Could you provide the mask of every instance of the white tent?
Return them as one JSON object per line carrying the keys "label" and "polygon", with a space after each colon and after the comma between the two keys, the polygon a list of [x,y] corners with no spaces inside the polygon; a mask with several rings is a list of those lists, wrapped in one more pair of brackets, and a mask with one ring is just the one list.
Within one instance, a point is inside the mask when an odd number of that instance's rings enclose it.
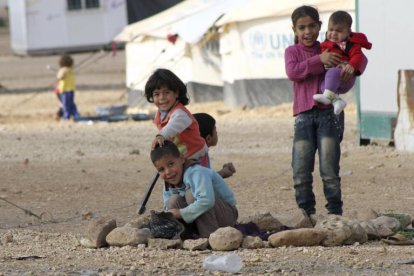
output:
{"label": "white tent", "polygon": [[[286,77],[284,67],[284,49],[293,43],[293,33],[291,27],[290,15],[295,8],[303,4],[312,5],[319,9],[323,22],[327,25],[328,14],[339,9],[346,10],[354,14],[354,0],[310,0],[306,1],[256,0],[187,0],[152,17],[127,26],[114,40],[126,42],[126,82],[129,89],[129,105],[134,106],[143,102],[142,92],[148,76],[157,68],[162,67],[172,69],[188,86],[191,99],[195,101],[224,100],[226,104],[233,106],[243,106],[274,105],[292,100],[292,84]],[[178,34],[178,38],[174,44],[166,40],[167,36]],[[321,39],[325,36],[322,30]]]}
{"label": "white tent", "polygon": [[[120,42],[126,42],[126,82],[129,89],[129,105],[134,106],[145,101],[142,96],[146,80],[156,68],[168,68],[178,75],[187,85],[191,99],[195,101],[222,100],[221,60],[219,55],[218,38],[214,32],[209,32],[215,21],[227,11],[236,5],[245,2],[238,0],[187,0],[149,18],[127,26],[114,40]],[[168,40],[167,36],[178,35],[174,43]]]}
{"label": "white tent", "polygon": [[288,80],[285,73],[284,50],[294,42],[294,36],[292,31],[291,14],[294,9],[304,4],[315,6],[319,11],[323,24],[319,40],[324,38],[326,28],[329,15],[336,10],[345,10],[354,15],[354,0],[322,0],[296,1],[251,0],[225,14],[215,25],[221,28],[220,39],[220,51],[222,62],[222,76],[224,84],[224,100],[227,105],[234,106],[249,106],[272,105],[292,101],[292,82]]}

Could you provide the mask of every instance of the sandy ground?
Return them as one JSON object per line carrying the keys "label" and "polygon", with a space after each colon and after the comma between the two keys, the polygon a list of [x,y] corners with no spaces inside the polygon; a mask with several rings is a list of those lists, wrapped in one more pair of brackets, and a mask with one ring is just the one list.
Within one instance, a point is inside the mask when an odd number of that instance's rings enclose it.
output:
{"label": "sandy ground", "polygon": [[[0,83],[7,88],[0,93],[0,196],[11,203],[0,199],[0,275],[165,275],[209,275],[202,267],[203,258],[213,252],[191,252],[179,250],[161,251],[139,247],[109,248],[94,250],[82,248],[77,241],[89,221],[82,216],[88,213],[94,216],[111,215],[120,226],[131,220],[154,172],[148,156],[150,142],[156,131],[151,121],[83,124],[56,122],[53,117],[57,107],[57,101],[51,90],[41,90],[53,83],[53,74],[45,69],[45,65],[56,63],[57,56],[21,58],[3,52],[0,56]],[[296,207],[290,166],[293,123],[290,104],[273,107],[249,109],[244,110],[226,107],[220,102],[199,104],[191,103],[188,107],[193,112],[208,112],[216,117],[219,136],[219,145],[211,150],[212,164],[216,169],[229,160],[235,164],[238,172],[228,181],[236,196],[241,218],[259,211],[269,211],[275,214],[287,214]],[[414,215],[414,188],[412,181],[414,166],[414,155],[398,151],[380,142],[363,147],[357,146],[357,126],[355,105],[346,108],[346,123],[345,136],[342,146],[341,175],[345,217],[370,208],[380,212],[402,212]],[[237,251],[244,263],[241,275],[414,275],[414,265],[398,263],[414,257],[414,246],[388,246],[378,241],[365,244],[332,248],[316,247],[283,248]],[[124,83],[124,57],[122,51],[115,57],[108,55],[85,67],[79,74],[78,83],[82,85],[107,83],[115,86]],[[93,115],[98,105],[126,104],[125,89],[87,90],[77,91],[76,101],[82,115]],[[316,164],[314,182],[318,213],[324,214],[324,198]],[[161,186],[158,182],[147,206],[147,210],[161,208]],[[37,216],[42,216],[43,222],[26,213],[21,208],[28,210]],[[89,54],[77,54],[74,61],[85,59]]]}

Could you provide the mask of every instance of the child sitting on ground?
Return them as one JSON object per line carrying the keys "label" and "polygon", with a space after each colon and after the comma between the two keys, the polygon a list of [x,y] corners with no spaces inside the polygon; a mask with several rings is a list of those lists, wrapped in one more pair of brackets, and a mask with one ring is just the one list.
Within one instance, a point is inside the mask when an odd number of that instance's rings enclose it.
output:
{"label": "child sitting on ground", "polygon": [[[372,45],[364,34],[360,33],[351,32],[352,18],[346,11],[336,11],[330,16],[326,35],[326,39],[321,45],[322,52],[327,51],[341,54],[341,63],[335,67],[328,67],[324,81],[321,88],[322,94],[315,94],[313,97],[315,101],[325,104],[332,104],[336,115],[340,114],[346,106],[346,102],[339,97],[339,93],[346,93],[355,85],[356,76],[359,76],[364,69],[362,66],[366,66],[365,57],[361,48],[371,49]],[[346,81],[342,79],[344,73],[351,74],[353,77]]]}
{"label": "child sitting on ground", "polygon": [[[196,113],[192,115],[197,121],[199,126],[200,134],[205,140],[208,147],[216,146],[218,142],[218,136],[216,126],[216,122],[214,118],[210,115],[206,113]],[[235,167],[234,167],[233,163],[229,162],[229,163],[224,164],[222,168],[218,173],[220,175],[224,178],[227,178],[233,175],[236,171]],[[208,160],[209,167],[211,167],[209,158]]]}
{"label": "child sitting on ground", "polygon": [[161,147],[158,143],[151,152],[151,159],[156,169],[165,183],[163,194],[164,208],[173,214],[175,218],[182,220],[188,224],[195,222],[200,238],[206,238],[219,228],[229,226],[233,227],[236,223],[238,216],[238,211],[236,207],[236,202],[233,193],[227,184],[219,174],[213,170],[199,165],[196,161],[189,159],[184,159],[182,155],[175,144],[166,139]]}

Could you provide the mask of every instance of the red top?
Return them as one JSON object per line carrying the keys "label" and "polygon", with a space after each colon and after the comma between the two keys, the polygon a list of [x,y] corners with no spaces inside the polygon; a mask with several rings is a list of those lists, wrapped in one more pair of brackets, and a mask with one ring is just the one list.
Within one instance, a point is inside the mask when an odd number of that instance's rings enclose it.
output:
{"label": "red top", "polygon": [[353,66],[356,71],[356,75],[360,75],[364,70],[365,62],[366,58],[362,52],[362,48],[371,49],[372,45],[368,40],[365,34],[352,32],[350,36],[346,41],[346,46],[344,51],[334,42],[326,40],[321,44],[321,49],[323,53],[327,48],[331,52],[341,53],[343,61],[347,61],[349,64]]}
{"label": "red top", "polygon": [[177,102],[173,108],[172,108],[161,122],[161,115],[160,111],[157,112],[153,121],[154,123],[166,139],[170,140],[176,144],[181,154],[183,154],[184,158],[193,158],[198,159],[206,154],[208,150],[204,138],[201,137],[197,120],[192,115],[188,109],[184,107],[181,103]]}

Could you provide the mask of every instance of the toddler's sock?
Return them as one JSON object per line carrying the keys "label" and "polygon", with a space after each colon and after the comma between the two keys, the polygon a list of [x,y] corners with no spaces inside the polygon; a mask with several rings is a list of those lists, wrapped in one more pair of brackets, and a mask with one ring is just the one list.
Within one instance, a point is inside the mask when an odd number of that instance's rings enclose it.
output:
{"label": "toddler's sock", "polygon": [[334,108],[334,112],[337,116],[338,115],[343,111],[347,104],[343,99],[338,96],[332,103]]}
{"label": "toddler's sock", "polygon": [[330,104],[338,97],[336,93],[327,89],[322,93],[324,94],[317,94],[313,95],[313,99],[318,102],[326,105]]}

